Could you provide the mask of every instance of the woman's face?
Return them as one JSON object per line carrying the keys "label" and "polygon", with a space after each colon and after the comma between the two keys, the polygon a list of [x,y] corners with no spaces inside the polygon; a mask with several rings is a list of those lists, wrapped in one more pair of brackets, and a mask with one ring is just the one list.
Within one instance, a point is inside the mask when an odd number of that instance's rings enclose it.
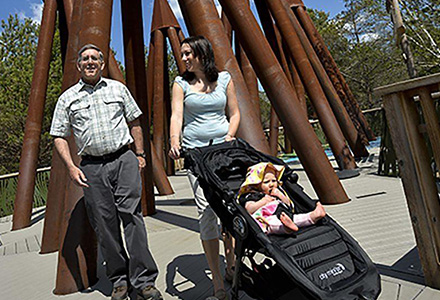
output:
{"label": "woman's face", "polygon": [[271,194],[269,193],[273,190],[271,189],[277,188],[278,184],[277,179],[273,170],[269,169],[267,169],[260,187],[261,191],[266,194]]}
{"label": "woman's face", "polygon": [[192,49],[189,45],[189,44],[184,43],[181,47],[181,56],[182,60],[185,64],[187,71],[192,72],[199,71],[203,70],[203,67],[199,58],[200,57],[195,57]]}

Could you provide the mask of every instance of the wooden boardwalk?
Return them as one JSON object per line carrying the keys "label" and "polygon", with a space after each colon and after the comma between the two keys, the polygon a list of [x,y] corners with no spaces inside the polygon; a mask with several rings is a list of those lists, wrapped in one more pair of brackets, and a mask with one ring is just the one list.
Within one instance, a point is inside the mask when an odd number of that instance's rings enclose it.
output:
{"label": "wooden boardwalk", "polygon": [[[425,286],[414,237],[400,179],[377,176],[377,162],[375,158],[358,163],[361,171],[361,176],[341,181],[351,200],[345,204],[326,207],[327,212],[357,239],[376,264],[381,274],[383,291],[378,299],[385,300],[423,300],[440,299],[440,291]],[[203,253],[198,235],[197,213],[193,201],[193,196],[185,175],[182,173],[169,178],[177,194],[170,196],[157,198],[157,214],[146,218],[150,247],[161,271],[156,285],[163,293],[165,299],[176,299],[193,300],[204,299],[212,293],[209,271]],[[34,211],[33,224],[30,228],[11,232],[11,217],[0,219],[0,299],[16,300],[85,299],[108,299],[111,292],[111,283],[105,278],[103,266],[98,267],[99,283],[87,291],[64,296],[53,295],[57,260],[57,253],[42,255],[38,254],[44,218],[44,208]],[[300,175],[300,183],[309,195],[316,197],[300,164],[292,166]],[[242,292],[241,299],[252,299]]]}

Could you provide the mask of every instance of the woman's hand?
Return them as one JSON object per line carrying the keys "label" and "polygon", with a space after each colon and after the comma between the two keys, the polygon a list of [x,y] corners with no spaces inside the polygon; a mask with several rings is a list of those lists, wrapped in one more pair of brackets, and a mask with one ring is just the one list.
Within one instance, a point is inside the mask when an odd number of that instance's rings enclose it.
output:
{"label": "woman's hand", "polygon": [[169,151],[169,156],[173,159],[175,160],[180,158],[180,152],[181,148],[179,144],[177,143],[171,145],[171,149]]}
{"label": "woman's hand", "polygon": [[228,142],[229,142],[236,139],[235,137],[230,134],[227,134],[225,138],[225,141]]}

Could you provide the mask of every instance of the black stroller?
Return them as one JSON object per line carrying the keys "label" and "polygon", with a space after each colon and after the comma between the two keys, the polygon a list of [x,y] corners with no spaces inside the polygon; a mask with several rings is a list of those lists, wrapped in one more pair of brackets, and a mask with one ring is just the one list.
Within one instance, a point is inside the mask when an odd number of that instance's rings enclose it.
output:
{"label": "black stroller", "polygon": [[[376,299],[381,291],[380,278],[371,260],[355,240],[328,215],[313,226],[301,228],[294,235],[267,235],[241,205],[236,200],[238,189],[244,180],[248,166],[261,162],[270,162],[281,165],[286,165],[282,160],[262,153],[254,149],[243,140],[238,139],[231,142],[193,149],[185,152],[185,163],[198,177],[207,199],[228,232],[232,234],[236,240],[235,254],[237,258],[232,290],[233,299],[238,299],[238,291],[239,287],[251,297],[264,300],[279,299],[332,299],[336,300],[353,299]],[[282,180],[284,189],[294,202],[296,213],[312,211],[316,204],[297,183],[298,177],[287,165]]]}

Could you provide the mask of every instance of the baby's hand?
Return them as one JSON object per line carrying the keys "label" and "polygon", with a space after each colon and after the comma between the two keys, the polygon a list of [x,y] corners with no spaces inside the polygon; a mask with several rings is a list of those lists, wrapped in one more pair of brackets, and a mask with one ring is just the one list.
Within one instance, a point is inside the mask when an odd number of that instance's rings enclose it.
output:
{"label": "baby's hand", "polygon": [[270,195],[266,195],[262,198],[260,199],[263,200],[267,203],[271,202],[275,200],[275,198]]}
{"label": "baby's hand", "polygon": [[270,195],[273,196],[280,198],[281,195],[282,197],[282,195],[281,191],[277,188],[275,188],[271,190]]}

